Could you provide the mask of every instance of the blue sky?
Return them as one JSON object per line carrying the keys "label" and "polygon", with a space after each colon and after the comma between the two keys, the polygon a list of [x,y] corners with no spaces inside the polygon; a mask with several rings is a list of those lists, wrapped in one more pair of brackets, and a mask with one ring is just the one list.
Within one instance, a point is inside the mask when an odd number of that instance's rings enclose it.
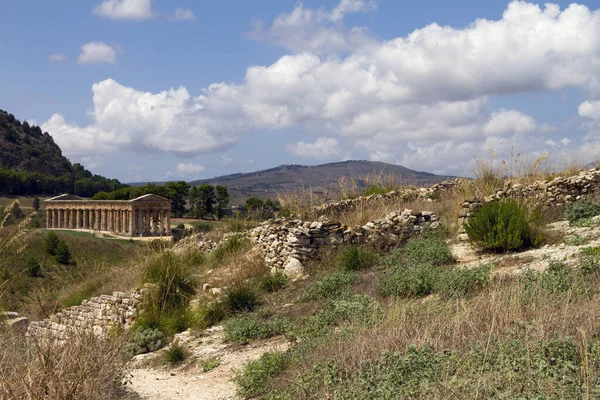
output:
{"label": "blue sky", "polygon": [[556,164],[569,157],[598,159],[597,137],[600,118],[600,13],[590,0],[573,5],[563,1],[549,3],[494,1],[438,1],[402,2],[387,0],[294,1],[270,0],[247,2],[226,0],[215,2],[148,0],[100,0],[57,2],[27,0],[2,4],[3,21],[0,25],[0,107],[47,130],[72,161],[81,162],[95,172],[127,182],[140,180],[191,179],[269,168],[281,164],[317,164],[348,159],[379,160],[437,173],[467,174],[475,156],[484,156],[490,147],[503,159],[514,149],[533,158],[549,153]]}

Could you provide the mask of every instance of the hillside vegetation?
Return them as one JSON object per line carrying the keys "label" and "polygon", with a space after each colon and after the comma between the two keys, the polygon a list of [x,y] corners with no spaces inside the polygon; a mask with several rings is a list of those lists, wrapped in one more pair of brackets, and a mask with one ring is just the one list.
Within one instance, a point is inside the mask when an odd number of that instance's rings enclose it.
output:
{"label": "hillside vegetation", "polygon": [[124,186],[117,179],[109,179],[93,174],[78,163],[73,164],[65,157],[48,132],[44,132],[37,126],[30,125],[27,121],[21,122],[6,111],[0,110],[0,194],[11,195],[32,195],[39,194],[52,195],[68,193],[89,197],[98,192],[116,190]]}

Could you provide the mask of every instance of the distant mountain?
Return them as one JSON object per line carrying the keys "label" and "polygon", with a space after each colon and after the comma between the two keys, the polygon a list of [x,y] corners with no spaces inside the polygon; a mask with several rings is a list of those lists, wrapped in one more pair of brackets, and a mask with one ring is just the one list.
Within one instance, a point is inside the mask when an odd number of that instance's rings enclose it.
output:
{"label": "distant mountain", "polygon": [[105,178],[99,175],[95,175],[77,163],[73,164],[63,155],[61,150],[48,132],[44,132],[37,126],[31,125],[26,121],[22,122],[6,111],[0,109],[0,193],[11,195],[30,195],[45,194],[49,195],[65,193],[77,194],[81,196],[91,196],[100,191],[111,191],[124,187],[118,180]]}
{"label": "distant mountain", "polygon": [[391,182],[395,185],[406,185],[425,186],[434,184],[455,177],[447,176],[440,176],[425,172],[411,170],[402,166],[370,161],[344,161],[314,166],[292,165],[282,165],[274,168],[248,173],[240,173],[193,181],[189,184],[196,185],[203,183],[224,185],[228,188],[233,205],[244,203],[247,198],[254,197],[275,199],[278,193],[295,191],[305,188],[310,188],[313,192],[334,191],[338,189],[340,178],[347,178],[354,181],[360,189],[378,180],[387,183]]}

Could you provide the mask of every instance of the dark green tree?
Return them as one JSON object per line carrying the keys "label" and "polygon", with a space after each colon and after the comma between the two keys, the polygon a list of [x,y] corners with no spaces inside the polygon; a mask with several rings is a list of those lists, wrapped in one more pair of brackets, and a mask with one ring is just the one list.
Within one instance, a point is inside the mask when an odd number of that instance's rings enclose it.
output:
{"label": "dark green tree", "polygon": [[50,231],[46,236],[44,244],[45,249],[46,253],[47,253],[51,255],[56,255],[56,251],[59,240],[55,232],[54,231]]}
{"label": "dark green tree", "polygon": [[41,271],[41,267],[39,263],[35,257],[31,257],[28,259],[27,268],[27,272],[29,276],[34,277],[38,277],[42,276]]}
{"label": "dark green tree", "polygon": [[163,195],[171,200],[172,204],[172,210],[173,214],[177,217],[181,217],[185,212],[186,200],[189,196],[190,185],[184,181],[180,181],[176,182],[167,182],[164,186],[164,194],[161,194],[157,187],[155,191],[148,193],[153,193],[159,195]]}
{"label": "dark green tree", "polygon": [[71,261],[71,254],[66,243],[62,240],[59,240],[57,245],[56,248],[55,260],[59,263],[64,265],[68,265]]}
{"label": "dark green tree", "polygon": [[229,203],[229,196],[227,188],[225,186],[217,185],[216,188],[216,215],[219,220],[224,216],[224,210],[228,207]]}
{"label": "dark green tree", "polygon": [[205,218],[206,214],[212,214],[214,210],[213,206],[215,202],[215,194],[214,187],[209,184],[204,183],[199,185],[197,191],[198,197],[197,208],[198,216],[201,218]]}
{"label": "dark green tree", "polygon": [[33,208],[36,212],[39,211],[40,207],[40,201],[39,197],[35,196],[33,200]]}

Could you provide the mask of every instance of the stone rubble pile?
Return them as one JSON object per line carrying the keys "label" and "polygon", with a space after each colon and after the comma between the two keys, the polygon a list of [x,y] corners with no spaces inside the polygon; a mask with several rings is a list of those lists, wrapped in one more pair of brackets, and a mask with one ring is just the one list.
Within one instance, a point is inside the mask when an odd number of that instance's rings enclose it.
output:
{"label": "stone rubble pile", "polygon": [[405,210],[401,212],[392,212],[383,219],[370,222],[362,226],[351,227],[340,223],[323,218],[319,221],[306,221],[284,218],[266,221],[249,232],[250,240],[257,245],[264,255],[267,265],[273,269],[283,269],[286,274],[300,274],[307,261],[316,257],[323,247],[333,247],[345,244],[362,244],[386,250],[390,250],[411,237],[421,233],[423,229],[435,229],[439,224],[439,217],[430,212],[421,212],[409,210]]}
{"label": "stone rubble pile", "polygon": [[115,292],[111,295],[103,295],[84,300],[81,305],[67,308],[42,321],[34,321],[29,324],[27,334],[34,337],[55,339],[59,341],[66,341],[74,330],[79,329],[86,331],[90,331],[99,336],[107,335],[109,330],[116,327],[129,328],[134,321],[138,314],[138,306],[142,299],[142,292]]}
{"label": "stone rubble pile", "polygon": [[439,197],[440,193],[453,189],[461,184],[462,179],[456,179],[451,181],[446,181],[427,187],[408,187],[387,193],[367,196],[363,196],[353,199],[348,199],[333,203],[330,203],[315,207],[313,210],[317,217],[326,216],[330,218],[337,218],[340,214],[358,209],[363,209],[373,205],[389,202],[401,202],[419,200],[433,200]]}

